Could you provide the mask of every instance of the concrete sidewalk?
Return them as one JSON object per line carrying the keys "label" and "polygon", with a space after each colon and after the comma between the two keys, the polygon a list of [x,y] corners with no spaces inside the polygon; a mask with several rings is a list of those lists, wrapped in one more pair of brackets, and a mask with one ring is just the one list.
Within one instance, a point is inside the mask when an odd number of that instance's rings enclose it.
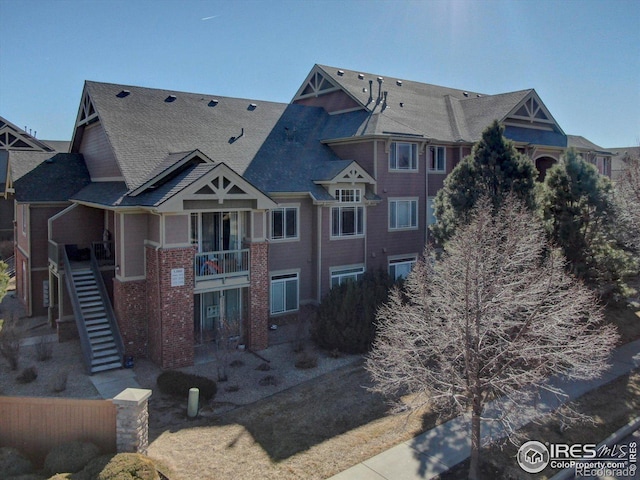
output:
{"label": "concrete sidewalk", "polygon": [[88,377],[94,386],[103,399],[112,399],[127,388],[141,388],[136,379],[133,369],[117,369],[119,370],[114,370],[97,373]]}
{"label": "concrete sidewalk", "polygon": [[[408,441],[402,443],[333,477],[333,480],[423,480],[432,478],[470,457],[469,416],[459,416]],[[603,376],[595,380],[570,382],[558,377],[551,377],[549,384],[561,390],[563,395],[544,394],[535,407],[522,408],[517,428],[522,427],[537,417],[552,411],[564,403],[570,401],[619,377],[640,366],[640,339],[617,348],[611,358],[611,366]],[[484,422],[482,426],[483,438],[496,440],[505,436],[505,432]],[[500,411],[502,402],[498,400],[487,405],[485,413],[489,415]]]}

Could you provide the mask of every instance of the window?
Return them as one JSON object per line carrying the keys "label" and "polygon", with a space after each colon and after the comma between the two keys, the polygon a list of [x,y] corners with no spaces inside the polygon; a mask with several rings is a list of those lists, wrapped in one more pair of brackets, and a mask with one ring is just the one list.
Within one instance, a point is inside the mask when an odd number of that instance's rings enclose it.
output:
{"label": "window", "polygon": [[389,229],[413,229],[417,228],[418,208],[418,203],[417,199],[404,200],[396,199],[389,199]]}
{"label": "window", "polygon": [[276,314],[289,312],[298,310],[298,304],[299,278],[298,273],[288,273],[290,274],[271,275],[271,314]]}
{"label": "window", "polygon": [[389,166],[390,170],[406,170],[417,171],[417,159],[418,157],[417,144],[401,142],[392,142],[390,149],[390,157]]}
{"label": "window", "polygon": [[361,201],[361,189],[335,189],[335,197],[339,202],[346,203],[357,203]]}
{"label": "window", "polygon": [[332,207],[332,236],[335,237],[354,236],[363,234],[363,215],[364,217],[363,207],[359,206],[355,206],[351,207]]}
{"label": "window", "polygon": [[446,148],[441,146],[431,146],[429,149],[429,170],[433,171],[442,172],[446,172]]}
{"label": "window", "polygon": [[[364,230],[363,226],[364,220],[364,207],[359,205],[346,205],[340,206],[332,207],[332,237],[337,237],[363,235]],[[335,197],[339,202],[347,204],[354,204],[361,201],[361,189],[335,189]]]}
{"label": "window", "polygon": [[331,271],[331,288],[339,285],[347,281],[357,281],[363,277],[364,271],[364,267],[360,266],[354,267],[340,267],[337,269]]}
{"label": "window", "polygon": [[298,207],[284,207],[271,210],[271,239],[275,240],[290,239],[298,239]]}
{"label": "window", "polygon": [[22,206],[22,231],[23,235],[26,235],[27,229],[27,215],[28,207],[25,203]]}
{"label": "window", "polygon": [[416,262],[416,256],[407,257],[392,259],[389,260],[389,275],[396,280],[403,279],[407,277],[412,269]]}

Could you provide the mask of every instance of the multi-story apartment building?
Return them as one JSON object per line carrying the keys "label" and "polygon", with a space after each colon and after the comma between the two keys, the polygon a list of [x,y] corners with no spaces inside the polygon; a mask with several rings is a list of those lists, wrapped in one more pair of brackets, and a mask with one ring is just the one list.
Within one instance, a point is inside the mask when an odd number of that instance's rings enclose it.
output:
{"label": "multi-story apartment building", "polygon": [[[47,196],[57,188],[76,191],[68,195],[69,207],[46,219],[51,300],[47,309],[62,328],[73,316],[93,371],[116,365],[124,355],[147,356],[165,368],[192,365],[195,346],[215,339],[222,321],[251,348],[259,350],[268,346],[268,327],[273,317],[294,314],[305,304],[317,304],[333,285],[361,276],[367,269],[384,268],[397,277],[406,275],[428,241],[428,225],[434,222],[433,200],[447,175],[480,138],[482,130],[496,119],[505,126],[505,135],[535,162],[541,174],[572,144],[595,161],[606,174],[610,168],[610,154],[581,138],[566,136],[534,90],[489,95],[316,65],[289,104],[90,82],[85,84],[69,155],[53,161],[53,165],[82,160],[75,177],[57,173],[37,193]],[[20,213],[31,201],[27,194],[17,200],[17,231],[29,220]]]}

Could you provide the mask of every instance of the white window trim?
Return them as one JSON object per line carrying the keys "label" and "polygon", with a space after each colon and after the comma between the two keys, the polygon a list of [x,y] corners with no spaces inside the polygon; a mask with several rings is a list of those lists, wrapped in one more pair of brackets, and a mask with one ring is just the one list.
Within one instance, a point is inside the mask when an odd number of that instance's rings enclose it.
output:
{"label": "white window trim", "polygon": [[[434,173],[446,173],[447,169],[447,150],[445,146],[437,145],[429,145],[427,148],[427,168],[429,172]],[[431,149],[442,149],[444,153],[443,169],[431,168]]]}
{"label": "white window trim", "polygon": [[[269,220],[268,233],[270,241],[274,243],[280,243],[291,242],[300,240],[300,204],[279,204],[277,208],[272,209],[269,214]],[[287,209],[295,209],[296,221],[296,228],[295,235],[291,237],[286,237],[286,212],[283,217],[283,221],[285,221],[284,228],[285,237],[279,238],[273,238],[273,212],[277,210],[281,210],[285,213]]]}
{"label": "white window trim", "polygon": [[[389,231],[398,231],[417,230],[419,227],[419,197],[392,197],[388,199],[388,220],[387,225]],[[397,208],[397,202],[411,202],[415,203],[416,213],[415,218],[416,222],[415,226],[395,227],[391,227],[392,209],[392,204],[396,204],[396,210]],[[397,219],[397,211],[396,213],[396,221]]]}
{"label": "white window trim", "polygon": [[[388,272],[391,276],[391,267],[397,265],[401,265],[411,263],[411,268],[416,265],[417,259],[417,254],[409,254],[405,255],[400,255],[390,256],[388,259]],[[394,279],[398,280],[394,273]]]}
{"label": "white window trim", "polygon": [[[300,270],[287,270],[285,271],[278,271],[270,272],[269,277],[269,311],[271,316],[284,315],[299,311],[300,305]],[[274,283],[285,283],[294,278],[296,279],[296,309],[287,310],[286,307],[287,302],[285,296],[284,305],[285,310],[276,312],[273,311],[273,304],[272,300],[273,296],[273,287]],[[284,277],[282,278],[278,278],[274,280],[274,277]]]}
{"label": "white window trim", "polygon": [[[330,287],[333,288],[333,282],[334,278],[338,278],[338,286],[342,283],[343,279],[351,277],[355,275],[360,276],[364,275],[365,271],[365,268],[363,264],[355,264],[353,265],[349,265],[333,267],[330,268]],[[348,270],[360,270],[357,272]]]}
{"label": "white window trim", "polygon": [[[389,172],[398,173],[414,173],[419,172],[419,165],[420,149],[418,148],[418,144],[410,142],[399,141],[391,142],[389,149],[388,164],[387,164]],[[397,165],[397,149],[399,144],[405,144],[411,146],[412,154],[415,150],[415,159],[410,163],[416,167],[414,168],[399,168]],[[396,151],[396,168],[392,167],[392,155],[394,148]]]}

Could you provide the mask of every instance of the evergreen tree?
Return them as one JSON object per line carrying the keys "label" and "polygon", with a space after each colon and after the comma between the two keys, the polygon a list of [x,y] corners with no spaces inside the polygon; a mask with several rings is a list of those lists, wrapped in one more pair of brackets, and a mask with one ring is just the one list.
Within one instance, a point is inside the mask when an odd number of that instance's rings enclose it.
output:
{"label": "evergreen tree", "polygon": [[574,149],[569,149],[558,164],[554,165],[548,172],[540,196],[540,207],[550,240],[561,248],[568,262],[568,268],[604,298],[617,294],[625,295],[629,293],[624,279],[634,273],[636,265],[632,257],[624,248],[616,228],[619,223],[616,217],[618,212],[612,193],[612,185],[609,179],[599,174],[595,166],[583,160]]}
{"label": "evergreen tree", "polygon": [[512,142],[503,137],[504,128],[496,120],[483,132],[481,140],[474,146],[471,155],[464,158],[453,170],[444,182],[444,188],[439,191],[435,200],[435,215],[438,222],[430,227],[438,243],[443,244],[454,234],[456,228],[469,222],[469,214],[481,196],[489,197],[495,210],[502,205],[505,195],[512,193],[530,209],[535,208],[535,181],[537,174],[534,164],[528,157],[517,152]]}

